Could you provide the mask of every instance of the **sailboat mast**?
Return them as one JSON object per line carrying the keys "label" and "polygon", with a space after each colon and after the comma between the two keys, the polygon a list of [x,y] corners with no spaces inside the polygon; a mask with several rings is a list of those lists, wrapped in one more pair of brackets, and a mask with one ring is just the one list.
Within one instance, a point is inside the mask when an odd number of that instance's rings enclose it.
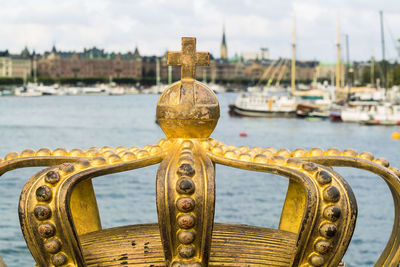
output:
{"label": "sailboat mast", "polygon": [[296,71],[296,20],[294,16],[293,26],[292,39],[292,51],[291,70],[291,94],[294,95],[295,89]]}
{"label": "sailboat mast", "polygon": [[384,34],[383,17],[383,13],[381,9],[380,14],[380,21],[381,33],[381,37],[382,55],[382,61],[383,79],[383,87],[386,88],[386,71],[385,54],[385,45]]}
{"label": "sailboat mast", "polygon": [[341,59],[340,52],[341,54],[340,33],[340,19],[338,15],[337,28],[337,54],[336,71],[336,88],[340,88],[341,70]]}

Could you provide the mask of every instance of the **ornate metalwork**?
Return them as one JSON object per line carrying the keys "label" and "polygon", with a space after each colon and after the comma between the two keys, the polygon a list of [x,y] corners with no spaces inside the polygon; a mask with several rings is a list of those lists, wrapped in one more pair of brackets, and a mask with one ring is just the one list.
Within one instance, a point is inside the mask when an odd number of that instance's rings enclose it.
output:
{"label": "ornate metalwork", "polygon": [[[168,52],[168,64],[182,66],[182,80],[169,86],[161,96],[157,106],[157,118],[167,138],[161,140],[155,145],[147,145],[142,148],[110,147],[66,150],[61,148],[54,150],[44,148],[37,151],[26,149],[20,153],[10,152],[0,163],[0,174],[18,168],[38,166],[50,166],[32,177],[24,187],[20,197],[19,213],[22,230],[28,246],[38,266],[247,266],[340,266],[354,230],[357,213],[356,201],[351,189],[345,180],[330,167],[336,166],[355,167],[373,172],[386,181],[393,195],[395,210],[395,219],[392,234],[376,266],[398,266],[400,259],[400,227],[399,214],[400,190],[399,169],[391,168],[386,160],[380,158],[376,159],[369,153],[357,153],[350,149],[343,151],[333,148],[326,150],[315,148],[308,151],[301,149],[294,150],[226,145],[210,137],[219,117],[219,101],[208,87],[194,79],[195,64],[208,65],[209,53],[197,53],[195,38],[182,38],[182,52]],[[245,170],[277,174],[290,180],[280,222],[279,229],[214,223],[215,189],[215,163]],[[160,163],[157,175],[157,197],[158,224],[129,226],[112,229],[102,229],[91,179],[104,175],[131,170]]]}

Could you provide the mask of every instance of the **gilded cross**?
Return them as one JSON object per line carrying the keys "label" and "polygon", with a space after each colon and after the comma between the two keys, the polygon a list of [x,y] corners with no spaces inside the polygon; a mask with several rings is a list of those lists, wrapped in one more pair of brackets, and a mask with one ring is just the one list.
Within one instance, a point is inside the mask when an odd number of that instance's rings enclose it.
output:
{"label": "gilded cross", "polygon": [[168,65],[181,66],[181,80],[195,80],[195,69],[196,65],[207,66],[209,65],[209,52],[196,52],[196,38],[190,37],[182,37],[182,50],[180,51],[168,52]]}

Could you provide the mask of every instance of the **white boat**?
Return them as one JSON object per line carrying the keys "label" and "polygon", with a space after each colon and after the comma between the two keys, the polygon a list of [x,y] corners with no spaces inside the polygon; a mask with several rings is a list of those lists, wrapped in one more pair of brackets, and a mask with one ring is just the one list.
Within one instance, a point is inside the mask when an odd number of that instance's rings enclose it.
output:
{"label": "white boat", "polygon": [[385,104],[372,107],[369,112],[368,115],[368,119],[360,121],[362,122],[360,123],[371,125],[399,125],[400,123],[400,105],[392,105],[389,103],[385,103]]}
{"label": "white boat", "polygon": [[251,94],[241,93],[237,98],[234,104],[230,105],[230,114],[235,115],[244,116],[263,117],[286,116],[296,116],[296,111],[297,103],[295,98],[290,96],[282,96],[276,95],[274,96],[262,94]]}
{"label": "white boat", "polygon": [[369,113],[371,106],[365,105],[357,105],[359,106],[347,107],[342,109],[340,113],[341,120],[344,122],[358,122],[368,120],[369,116]]}
{"label": "white boat", "polygon": [[24,97],[33,97],[42,96],[42,92],[38,91],[35,90],[31,88],[29,89],[26,87],[18,87],[17,89],[16,87],[14,94],[15,96]]}
{"label": "white boat", "polygon": [[91,95],[108,95],[108,92],[106,88],[96,87],[84,87],[81,89],[82,94]]}

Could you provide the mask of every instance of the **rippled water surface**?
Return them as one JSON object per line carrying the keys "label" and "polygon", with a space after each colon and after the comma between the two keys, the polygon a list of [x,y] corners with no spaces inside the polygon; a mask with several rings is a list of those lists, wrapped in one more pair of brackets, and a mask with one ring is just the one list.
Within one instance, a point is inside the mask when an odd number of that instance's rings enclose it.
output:
{"label": "rippled water surface", "polygon": [[[155,123],[155,108],[158,95],[130,95],[128,96],[70,96],[27,98],[0,98],[0,154],[4,156],[8,151],[21,151],[25,148],[35,148],[48,147],[54,149],[58,147],[75,148],[87,148],[93,146],[127,146],[153,144],[165,136]],[[228,104],[234,101],[236,94],[218,94],[221,107],[221,117],[212,137],[229,144],[294,149],[300,147],[308,149],[315,147],[344,149],[350,147],[360,152],[369,151],[378,156],[384,156],[395,166],[400,167],[400,141],[391,140],[391,134],[398,128],[392,127],[363,126],[356,124],[333,123],[329,121],[309,121],[297,119],[267,118],[234,118],[228,116]],[[287,187],[287,179],[278,176],[254,173],[217,166],[216,190],[217,194],[215,221],[219,222],[240,223],[271,227],[277,227]],[[347,266],[372,266],[378,257],[389,237],[392,226],[393,214],[391,195],[384,182],[373,175],[366,172],[342,168],[337,169],[351,185],[358,201],[359,213],[355,234],[345,258]],[[155,179],[156,167],[152,166],[131,172],[112,175],[95,179],[94,184],[104,228],[129,224],[153,222],[157,220],[155,200]],[[34,262],[26,246],[20,230],[17,212],[20,191],[27,180],[41,168],[16,170],[0,177],[0,252],[9,266],[33,266]],[[239,137],[239,132],[247,132],[248,138]]]}

